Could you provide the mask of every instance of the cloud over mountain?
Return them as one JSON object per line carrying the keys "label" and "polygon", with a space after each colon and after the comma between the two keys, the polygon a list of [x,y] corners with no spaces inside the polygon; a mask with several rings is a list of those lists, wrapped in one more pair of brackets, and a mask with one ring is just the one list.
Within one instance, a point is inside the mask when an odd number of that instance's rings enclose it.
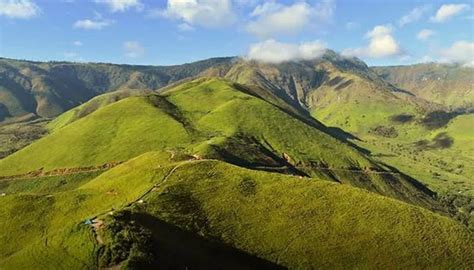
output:
{"label": "cloud over mountain", "polygon": [[269,63],[278,63],[296,60],[309,60],[317,58],[323,55],[326,50],[325,44],[319,41],[305,42],[299,44],[285,43],[279,42],[271,39],[251,45],[247,54],[246,59],[253,60]]}
{"label": "cloud over mountain", "polygon": [[439,54],[441,58],[441,61],[446,62],[462,63],[465,66],[474,67],[474,42],[464,41],[458,41],[454,43],[449,47],[441,50],[440,49]]}

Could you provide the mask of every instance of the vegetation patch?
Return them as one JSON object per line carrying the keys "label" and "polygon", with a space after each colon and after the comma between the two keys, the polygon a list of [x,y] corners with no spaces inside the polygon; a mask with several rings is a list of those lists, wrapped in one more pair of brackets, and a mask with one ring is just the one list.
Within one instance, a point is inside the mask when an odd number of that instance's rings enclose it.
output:
{"label": "vegetation patch", "polygon": [[440,196],[439,200],[445,207],[449,209],[453,217],[458,221],[466,226],[472,231],[474,232],[474,199],[472,196],[468,196],[460,194],[449,193]]}
{"label": "vegetation patch", "polygon": [[155,250],[152,237],[152,232],[146,228],[140,225],[140,220],[128,210],[124,210],[116,213],[106,221],[107,226],[100,232],[104,237],[106,244],[100,251],[99,258],[99,266],[102,268],[110,267],[122,264],[121,269],[147,269],[152,266],[155,256],[153,252]]}
{"label": "vegetation patch", "polygon": [[379,126],[377,126],[373,128],[368,132],[380,136],[390,138],[394,138],[398,137],[398,133],[396,129],[393,127]]}

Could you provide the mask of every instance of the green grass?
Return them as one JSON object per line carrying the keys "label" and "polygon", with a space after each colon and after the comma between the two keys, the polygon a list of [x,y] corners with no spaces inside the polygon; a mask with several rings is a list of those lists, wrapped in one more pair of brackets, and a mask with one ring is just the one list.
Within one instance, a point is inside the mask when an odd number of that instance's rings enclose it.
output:
{"label": "green grass", "polygon": [[[474,182],[471,177],[474,172],[474,168],[472,165],[474,161],[473,156],[474,148],[471,146],[474,139],[474,134],[471,123],[473,120],[473,114],[468,115],[461,115],[454,118],[444,127],[432,130],[428,130],[416,122],[404,124],[392,124],[398,132],[399,136],[395,138],[387,138],[369,134],[360,137],[366,142],[359,142],[360,145],[372,151],[374,155],[380,155],[377,158],[394,166],[428,185],[432,189],[440,193],[458,193],[458,192],[472,196],[474,191]],[[416,142],[424,140],[432,144],[434,138],[440,134],[444,134],[452,140],[452,144],[444,148],[421,148],[416,146]]]}
{"label": "green grass", "polygon": [[[302,116],[296,117],[288,113],[276,98],[271,103],[247,93],[248,89],[242,92],[239,86],[225,80],[205,78],[179,85],[167,91],[162,95],[151,95],[140,97],[130,97],[99,108],[87,115],[70,122],[70,111],[50,124],[57,127],[52,133],[18,152],[0,161],[0,175],[10,175],[24,173],[42,168],[46,171],[58,168],[93,166],[113,161],[124,161],[149,151],[181,149],[188,153],[220,159],[237,164],[254,164],[258,158],[258,165],[279,167],[288,165],[301,167],[305,173],[329,180],[335,180],[372,190],[386,195],[431,207],[432,201],[403,177],[390,177],[360,173],[356,174],[338,172],[337,170],[374,168],[382,171],[383,166],[376,164],[356,149],[326,133],[324,127],[314,121],[301,120]],[[336,171],[328,173],[327,169],[321,171],[317,166],[323,166]],[[244,142],[253,142],[243,147],[239,147],[241,138]],[[272,103],[278,103],[283,107],[277,107]],[[64,123],[71,123],[60,127]]]}
{"label": "green grass", "polygon": [[293,269],[326,268],[388,268],[396,266],[402,268],[418,267],[465,268],[473,263],[472,235],[464,228],[448,218],[440,216],[429,211],[349,186],[322,181],[305,180],[273,173],[251,171],[216,161],[183,164],[158,190],[145,197],[145,204],[136,204],[131,212],[154,216],[158,225],[162,220],[208,239],[217,239],[248,253]]}
{"label": "green grass", "polygon": [[[149,152],[87,180],[76,179],[78,185],[55,191],[53,185],[49,191],[53,196],[35,195],[31,188],[18,186],[16,192],[0,198],[0,232],[0,240],[3,244],[0,253],[0,269],[61,268],[85,269],[97,267],[98,247],[90,229],[82,224],[85,219],[98,215],[102,218],[111,210],[129,209],[128,205],[136,200],[157,184],[158,189],[144,196],[145,204],[132,204],[132,212],[145,214],[152,217],[151,221],[178,227],[205,240],[219,241],[248,254],[291,268],[355,268],[418,267],[465,268],[473,263],[472,235],[463,227],[452,220],[429,211],[350,186],[313,179],[306,179],[278,174],[244,169],[218,161],[188,161],[170,160],[170,153]],[[153,234],[159,241],[165,235]],[[109,239],[107,245],[112,245],[114,240]],[[180,242],[181,249],[187,243]]]}
{"label": "green grass", "polygon": [[181,124],[164,112],[154,107],[148,97],[131,97],[105,107],[91,114],[87,117],[74,122],[67,126],[56,131],[12,155],[0,161],[1,174],[6,175],[22,173],[39,169],[49,170],[57,168],[74,167],[80,167],[103,164],[112,161],[123,161],[148,151],[156,149],[163,149],[167,147],[177,147],[185,142],[189,141],[188,134]]}
{"label": "green grass", "polygon": [[[33,269],[38,267],[47,268],[55,267],[76,269],[81,268],[88,269],[97,265],[97,244],[89,227],[82,224],[85,220],[99,214],[122,208],[153,186],[154,182],[163,177],[170,170],[165,166],[168,162],[169,153],[151,153],[144,155],[140,160],[132,160],[98,176],[84,179],[80,176],[69,176],[69,190],[59,186],[55,191],[54,184],[48,188],[49,195],[44,194],[44,189],[32,190],[31,186],[25,185],[17,185],[15,190],[0,198],[1,202],[0,213],[0,231],[9,233],[0,233],[0,239],[2,246],[0,253],[0,269]],[[31,180],[33,187],[35,181],[40,182],[45,179]],[[161,163],[164,167],[156,168]]]}
{"label": "green grass", "polygon": [[103,171],[97,171],[93,172],[79,173],[76,174],[60,176],[50,176],[31,178],[0,180],[0,193],[17,194],[21,193],[28,194],[34,193],[35,194],[50,194],[74,189],[86,182],[100,175]]}

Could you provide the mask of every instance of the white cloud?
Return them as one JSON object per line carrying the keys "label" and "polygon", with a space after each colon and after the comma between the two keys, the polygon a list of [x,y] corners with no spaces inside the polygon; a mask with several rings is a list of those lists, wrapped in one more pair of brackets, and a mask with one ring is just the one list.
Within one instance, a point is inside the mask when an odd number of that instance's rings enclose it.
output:
{"label": "white cloud", "polygon": [[272,39],[271,39],[251,45],[247,54],[246,58],[250,60],[254,60],[267,63],[278,63],[296,60],[309,60],[317,58],[323,55],[326,50],[326,46],[321,41],[306,42],[298,44],[284,43],[278,42]]}
{"label": "white cloud", "polygon": [[79,20],[74,23],[73,27],[76,28],[90,30],[100,30],[106,27],[111,25],[113,22],[114,21],[106,20],[95,20],[85,19],[83,20]]}
{"label": "white cloud", "polygon": [[418,31],[417,38],[417,39],[422,40],[424,41],[428,39],[434,35],[436,34],[433,30],[425,29],[424,29],[419,32]]}
{"label": "white cloud", "polygon": [[215,28],[229,25],[235,22],[236,16],[234,13],[231,0],[168,0],[166,10],[153,10],[149,13],[151,17],[159,16],[181,20],[190,25],[196,25],[206,27]]}
{"label": "white cloud", "polygon": [[474,67],[474,42],[462,41],[458,41],[453,43],[451,47],[443,49],[438,52],[441,58],[440,61],[444,62],[459,63],[463,64],[465,66]]}
{"label": "white cloud", "polygon": [[186,32],[193,31],[194,29],[193,27],[186,23],[182,23],[177,26],[179,31]]}
{"label": "white cloud", "polygon": [[143,4],[139,1],[141,0],[93,0],[97,3],[102,3],[107,5],[109,9],[113,12],[123,12],[131,8],[134,8],[138,10],[142,10],[143,8]]}
{"label": "white cloud", "polygon": [[0,16],[3,16],[16,19],[28,19],[36,16],[40,14],[41,12],[40,8],[31,0],[0,0]]}
{"label": "white cloud", "polygon": [[427,6],[419,6],[421,7],[416,7],[413,9],[408,13],[401,18],[400,18],[399,22],[399,26],[402,27],[407,24],[417,21],[428,11],[429,7]]}
{"label": "white cloud", "polygon": [[470,6],[466,4],[448,4],[446,5],[442,5],[438,10],[435,16],[431,17],[431,21],[439,23],[444,22],[451,18],[451,17],[455,16],[464,11],[470,9]]}
{"label": "white cloud", "polygon": [[300,32],[311,23],[325,23],[332,19],[335,7],[335,2],[331,0],[324,0],[315,5],[311,5],[304,1],[300,1],[291,5],[285,5],[272,1],[256,6],[250,16],[256,18],[249,22],[246,27],[247,31],[260,37],[270,37],[279,34],[294,34]]}
{"label": "white cloud", "polygon": [[74,41],[73,44],[74,46],[78,46],[78,47],[83,45],[84,44],[80,41]]}
{"label": "white cloud", "polygon": [[347,30],[353,30],[358,28],[359,26],[359,24],[355,22],[347,22],[345,26]]}
{"label": "white cloud", "polygon": [[145,54],[145,50],[139,42],[135,41],[125,41],[123,45],[123,49],[126,57],[134,58],[138,58],[143,56]]}
{"label": "white cloud", "polygon": [[366,57],[373,58],[378,58],[389,57],[393,56],[402,55],[402,50],[398,43],[392,35],[392,27],[389,25],[380,25],[375,27],[365,35],[368,40],[369,38],[369,43],[367,47],[357,48],[350,48],[343,51],[342,54],[348,56]]}

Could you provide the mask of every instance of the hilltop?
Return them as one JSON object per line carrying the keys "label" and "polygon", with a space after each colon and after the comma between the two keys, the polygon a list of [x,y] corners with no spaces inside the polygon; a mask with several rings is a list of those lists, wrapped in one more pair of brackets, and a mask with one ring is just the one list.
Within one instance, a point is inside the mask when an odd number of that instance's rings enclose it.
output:
{"label": "hilltop", "polygon": [[278,107],[279,99],[267,101],[251,90],[240,85],[220,79],[209,79],[203,78],[179,85],[158,95],[154,94],[136,97],[128,97],[102,107],[82,117],[73,116],[68,112],[54,120],[50,126],[53,130],[50,134],[0,161],[0,171],[3,176],[23,174],[39,170],[47,171],[57,169],[100,165],[109,162],[125,161],[149,151],[184,150],[189,154],[218,159],[249,168],[286,172],[306,176],[316,176],[320,178],[349,184],[431,208],[438,208],[432,198],[434,194],[416,181],[382,164],[375,163],[350,143],[334,138],[321,123]]}

